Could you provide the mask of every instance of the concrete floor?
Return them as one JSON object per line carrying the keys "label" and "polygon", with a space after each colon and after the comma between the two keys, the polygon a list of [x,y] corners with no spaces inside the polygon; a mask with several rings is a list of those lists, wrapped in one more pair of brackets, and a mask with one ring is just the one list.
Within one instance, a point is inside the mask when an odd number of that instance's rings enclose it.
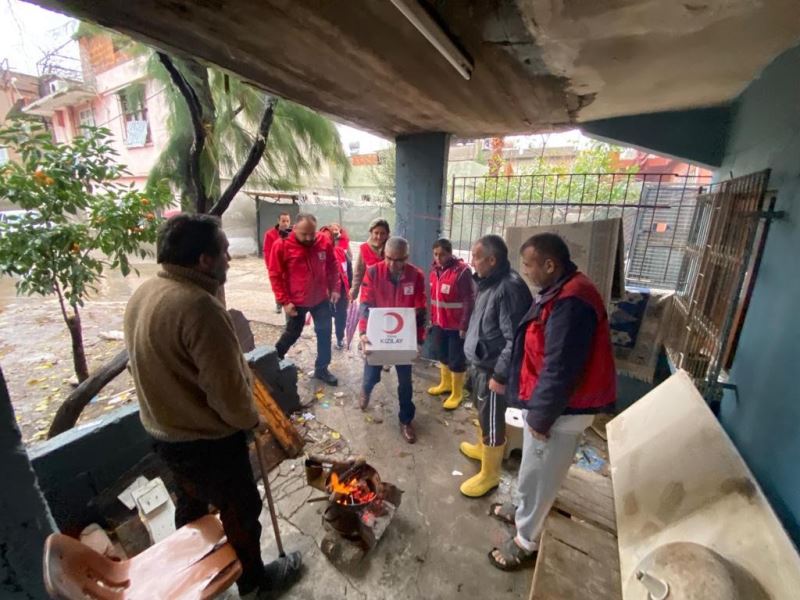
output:
{"label": "concrete floor", "polygon": [[[354,353],[337,353],[331,368],[343,383],[337,388],[324,388],[324,396],[309,407],[319,423],[333,430],[317,429],[313,435],[319,440],[319,431],[341,434],[351,453],[365,456],[386,481],[394,483],[405,491],[399,510],[383,538],[359,566],[346,574],[337,570],[317,548],[325,532],[321,520],[324,503],[305,504],[307,500],[321,493],[306,485],[302,458],[283,462],[271,475],[271,488],[279,509],[281,530],[286,550],[300,550],[308,567],[304,577],[286,597],[320,600],[350,597],[370,599],[527,598],[532,570],[512,574],[500,572],[488,563],[487,552],[510,534],[511,530],[487,516],[489,504],[508,497],[515,473],[507,472],[500,490],[486,498],[472,501],[458,492],[460,482],[477,471],[477,464],[458,453],[458,441],[474,435],[475,409],[462,408],[447,414],[440,407],[440,401],[430,398],[423,390],[431,385],[437,371],[423,361],[415,366],[416,423],[419,441],[409,446],[400,436],[396,414],[396,376],[387,372],[373,394],[373,405],[365,415],[355,406],[361,375],[361,359]],[[267,510],[262,513],[264,558],[270,560],[277,552]],[[295,360],[302,365],[313,359],[312,339],[301,339]],[[312,397],[319,384],[305,376],[301,381],[303,399]],[[340,399],[333,396],[334,391],[345,393]],[[513,458],[508,461],[512,468],[516,464]]]}
{"label": "concrete floor", "polygon": [[[462,407],[451,413],[441,409],[441,401],[424,393],[439,373],[432,364],[421,360],[414,368],[414,399],[418,409],[415,421],[419,439],[415,445],[406,444],[398,430],[395,372],[384,373],[382,383],[374,390],[371,409],[365,414],[356,407],[363,363],[357,351],[335,351],[331,369],[341,380],[337,388],[324,386],[322,398],[315,397],[321,385],[308,376],[315,356],[313,332],[309,326],[287,357],[295,361],[301,371],[300,396],[316,418],[314,439],[339,433],[351,454],[364,455],[386,481],[394,483],[406,492],[397,513],[381,541],[357,567],[347,573],[338,571],[317,547],[325,532],[322,525],[323,503],[305,503],[321,493],[306,485],[302,458],[284,461],[271,475],[271,490],[279,508],[281,533],[286,550],[301,550],[306,567],[303,578],[284,597],[320,600],[352,597],[373,600],[386,599],[527,598],[533,573],[530,568],[517,573],[503,573],[490,565],[487,555],[491,548],[505,540],[512,530],[487,516],[490,503],[507,499],[517,470],[514,457],[507,461],[503,483],[497,491],[483,499],[474,500],[463,497],[458,490],[460,482],[477,471],[478,465],[458,452],[459,441],[474,438],[475,409]],[[234,261],[226,290],[229,307],[241,309],[253,322],[257,344],[275,342],[283,319],[272,311],[274,301],[253,260]],[[270,560],[278,555],[267,510],[262,515],[264,560]],[[310,442],[307,451],[323,445]]]}

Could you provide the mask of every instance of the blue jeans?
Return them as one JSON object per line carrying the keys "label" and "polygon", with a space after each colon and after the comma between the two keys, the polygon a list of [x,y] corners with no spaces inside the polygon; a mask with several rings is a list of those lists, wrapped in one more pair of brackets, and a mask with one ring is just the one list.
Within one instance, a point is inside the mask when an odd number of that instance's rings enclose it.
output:
{"label": "blue jeans", "polygon": [[[399,419],[401,424],[410,424],[415,415],[415,407],[412,397],[413,393],[412,382],[412,365],[395,365],[398,379]],[[365,362],[363,380],[363,390],[368,398],[374,387],[381,380],[382,367],[378,365],[370,365]]]}
{"label": "blue jeans", "polygon": [[341,343],[344,339],[347,319],[349,301],[347,296],[343,290],[339,301],[335,304],[331,304],[331,308],[334,316],[335,331],[337,342]]}
{"label": "blue jeans", "polygon": [[317,357],[315,363],[315,371],[320,371],[328,367],[331,361],[331,351],[332,319],[330,303],[327,299],[313,307],[296,307],[297,315],[286,319],[286,329],[276,344],[276,349],[280,358],[284,357],[286,353],[301,335],[305,322],[306,315],[309,311],[312,315],[317,343]]}

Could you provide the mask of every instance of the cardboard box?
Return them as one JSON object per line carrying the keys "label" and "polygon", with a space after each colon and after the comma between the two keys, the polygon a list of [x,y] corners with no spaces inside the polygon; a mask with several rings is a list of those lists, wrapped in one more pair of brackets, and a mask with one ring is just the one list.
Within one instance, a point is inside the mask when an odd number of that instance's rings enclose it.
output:
{"label": "cardboard box", "polygon": [[386,365],[409,364],[417,357],[417,342],[416,311],[412,308],[370,308],[367,326],[367,336],[371,344],[369,348],[371,352],[367,356],[367,362],[371,365]]}

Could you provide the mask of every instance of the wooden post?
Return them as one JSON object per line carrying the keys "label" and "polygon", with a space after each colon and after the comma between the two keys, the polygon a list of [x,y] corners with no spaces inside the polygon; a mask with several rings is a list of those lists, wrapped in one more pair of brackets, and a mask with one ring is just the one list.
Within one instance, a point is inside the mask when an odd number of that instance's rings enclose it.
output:
{"label": "wooden post", "polygon": [[285,415],[271,395],[269,391],[253,372],[253,398],[258,411],[267,423],[269,430],[289,457],[296,457],[301,453],[304,442],[291,422]]}

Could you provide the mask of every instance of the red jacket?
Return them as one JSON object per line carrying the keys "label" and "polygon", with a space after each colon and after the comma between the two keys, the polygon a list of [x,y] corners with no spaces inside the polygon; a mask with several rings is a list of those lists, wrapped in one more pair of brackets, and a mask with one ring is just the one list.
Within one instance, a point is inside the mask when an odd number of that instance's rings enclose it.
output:
{"label": "red jacket", "polygon": [[269,270],[269,261],[273,244],[280,238],[280,233],[277,225],[267,230],[264,236],[263,245],[263,257],[268,270]]}
{"label": "red jacket", "polygon": [[406,264],[401,277],[396,283],[391,280],[388,268],[383,261],[367,269],[362,285],[360,299],[362,308],[358,331],[362,334],[366,332],[368,313],[369,308],[417,308],[417,339],[419,345],[424,341],[424,332],[426,303],[424,274],[420,269],[410,264]]}
{"label": "red jacket", "polygon": [[602,298],[591,280],[579,271],[565,282],[559,292],[541,307],[538,317],[529,322],[524,339],[524,355],[521,366],[519,388],[519,398],[527,400],[532,396],[544,365],[547,321],[557,300],[575,297],[588,304],[595,312],[597,323],[591,339],[587,362],[569,398],[567,408],[574,410],[589,409],[603,407],[613,403],[616,398],[616,378],[608,317]]}
{"label": "red jacket", "polygon": [[264,235],[264,264],[267,265],[267,269],[269,272],[269,255],[272,254],[272,245],[277,241],[285,238],[290,234],[286,233],[284,235],[276,224],[274,227],[270,227]]}
{"label": "red jacket", "polygon": [[334,246],[334,252],[337,264],[339,265],[339,277],[341,284],[339,290],[342,295],[348,294],[350,289],[350,284],[348,276],[348,260],[344,250],[340,245]]}
{"label": "red jacket", "polygon": [[474,303],[476,293],[471,271],[461,258],[452,257],[445,266],[441,267],[434,263],[431,268],[430,277],[431,303],[431,324],[448,330],[466,331],[468,326]]}
{"label": "red jacket", "polygon": [[303,307],[313,307],[325,300],[333,292],[339,289],[341,267],[337,262],[333,246],[327,235],[318,234],[312,246],[308,247],[297,241],[292,232],[288,237],[274,243],[268,264],[270,281],[277,301],[280,305],[292,304]]}
{"label": "red jacket", "polygon": [[345,229],[341,227],[340,232],[340,236],[337,241],[336,245],[346,252],[349,251],[349,247],[350,241],[349,237]]}

